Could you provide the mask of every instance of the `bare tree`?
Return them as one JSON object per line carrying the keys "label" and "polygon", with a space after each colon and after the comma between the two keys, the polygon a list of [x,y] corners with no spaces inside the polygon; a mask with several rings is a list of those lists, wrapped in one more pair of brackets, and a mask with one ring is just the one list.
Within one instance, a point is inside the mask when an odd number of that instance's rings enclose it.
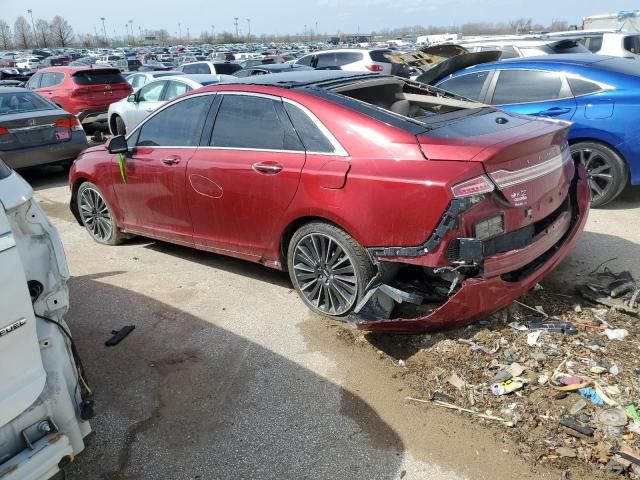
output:
{"label": "bare tree", "polygon": [[35,25],[35,36],[37,40],[36,43],[41,45],[43,49],[50,46],[50,25],[46,20],[42,19],[38,19]]}
{"label": "bare tree", "polygon": [[160,45],[164,45],[168,42],[169,38],[169,32],[165,29],[161,29],[156,32],[156,38],[158,42]]}
{"label": "bare tree", "polygon": [[14,40],[17,47],[24,49],[28,49],[31,42],[31,27],[28,22],[24,16],[19,16],[16,20],[14,26]]}
{"label": "bare tree", "polygon": [[511,28],[513,33],[517,34],[521,34],[528,33],[532,29],[532,25],[533,21],[532,19],[518,18],[520,19],[510,20],[509,25]]}
{"label": "bare tree", "polygon": [[549,31],[564,31],[568,30],[568,22],[563,20],[555,19],[553,19],[551,24],[549,28]]}
{"label": "bare tree", "polygon": [[69,46],[73,40],[74,36],[73,30],[71,26],[66,19],[60,16],[55,16],[52,21],[50,29],[51,29],[52,42],[54,46],[65,47]]}
{"label": "bare tree", "polygon": [[12,42],[12,36],[10,26],[4,20],[0,19],[0,41],[4,50],[11,48]]}

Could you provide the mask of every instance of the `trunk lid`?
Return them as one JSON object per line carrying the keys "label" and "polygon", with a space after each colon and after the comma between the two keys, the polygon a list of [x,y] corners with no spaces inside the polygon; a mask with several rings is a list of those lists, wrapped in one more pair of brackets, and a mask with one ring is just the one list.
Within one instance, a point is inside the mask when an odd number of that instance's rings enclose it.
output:
{"label": "trunk lid", "polygon": [[561,121],[536,119],[483,108],[488,112],[476,112],[453,121],[446,121],[433,124],[431,130],[417,136],[425,157],[431,160],[481,162],[485,171],[509,204],[515,207],[524,207],[540,203],[542,199],[551,198],[550,204],[556,204],[565,196],[574,173],[574,166],[568,149],[567,138],[570,123]]}
{"label": "trunk lid", "polygon": [[30,200],[32,193],[30,187],[14,173],[8,177],[0,180],[0,285],[3,285],[0,306],[2,313],[0,317],[0,362],[5,368],[0,369],[0,426],[4,425],[28,408],[39,396],[45,385],[46,375],[42,362],[36,328],[36,322],[23,266],[11,225],[5,208],[12,208]]}
{"label": "trunk lid", "polygon": [[4,115],[0,124],[0,150],[11,150],[32,147],[69,141],[71,137],[71,132],[69,128],[59,126],[55,124],[61,120],[71,120],[74,118],[69,114],[60,110],[45,110],[30,112],[28,118],[23,114]]}

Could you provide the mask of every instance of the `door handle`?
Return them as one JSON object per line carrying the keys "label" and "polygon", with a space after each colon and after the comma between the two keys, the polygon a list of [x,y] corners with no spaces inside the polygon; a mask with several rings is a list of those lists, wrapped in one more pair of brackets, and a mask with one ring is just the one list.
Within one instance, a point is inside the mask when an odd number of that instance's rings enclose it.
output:
{"label": "door handle", "polygon": [[556,116],[568,113],[572,110],[569,108],[558,107],[554,107],[547,110],[539,112],[538,115],[543,116]]}
{"label": "door handle", "polygon": [[282,165],[275,163],[257,163],[252,165],[252,168],[259,173],[268,174],[273,175],[279,173],[283,169]]}
{"label": "door handle", "polygon": [[163,158],[162,161],[165,164],[171,166],[179,164],[181,160],[179,156],[168,156],[170,157]]}

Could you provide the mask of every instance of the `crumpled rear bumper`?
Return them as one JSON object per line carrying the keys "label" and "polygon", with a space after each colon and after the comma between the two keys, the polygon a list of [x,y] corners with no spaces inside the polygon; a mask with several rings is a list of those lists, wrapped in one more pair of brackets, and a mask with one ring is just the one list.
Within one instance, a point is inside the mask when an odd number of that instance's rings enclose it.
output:
{"label": "crumpled rear bumper", "polygon": [[[441,329],[463,326],[507,306],[519,297],[525,294],[550,273],[569,253],[575,244],[584,228],[587,219],[590,202],[590,192],[587,173],[584,167],[578,167],[575,191],[569,228],[564,228],[562,218],[555,228],[565,230],[562,235],[552,230],[544,237],[517,252],[511,252],[500,259],[495,259],[490,263],[493,275],[488,278],[472,278],[465,280],[455,294],[428,315],[420,318],[404,318],[377,320],[359,320],[355,322],[357,328],[370,331],[405,334],[426,332]],[[533,260],[556,249],[548,258],[531,273],[516,281],[506,281],[500,274],[520,269],[524,262]]]}

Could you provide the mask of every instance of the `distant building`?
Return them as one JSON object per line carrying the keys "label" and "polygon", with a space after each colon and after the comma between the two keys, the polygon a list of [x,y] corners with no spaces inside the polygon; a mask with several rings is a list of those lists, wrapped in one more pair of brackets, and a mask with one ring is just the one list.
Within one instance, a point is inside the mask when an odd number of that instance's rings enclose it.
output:
{"label": "distant building", "polygon": [[593,29],[612,29],[630,31],[640,31],[640,10],[633,11],[621,11],[617,13],[602,14],[589,16],[583,18],[583,23],[582,28],[586,30]]}

